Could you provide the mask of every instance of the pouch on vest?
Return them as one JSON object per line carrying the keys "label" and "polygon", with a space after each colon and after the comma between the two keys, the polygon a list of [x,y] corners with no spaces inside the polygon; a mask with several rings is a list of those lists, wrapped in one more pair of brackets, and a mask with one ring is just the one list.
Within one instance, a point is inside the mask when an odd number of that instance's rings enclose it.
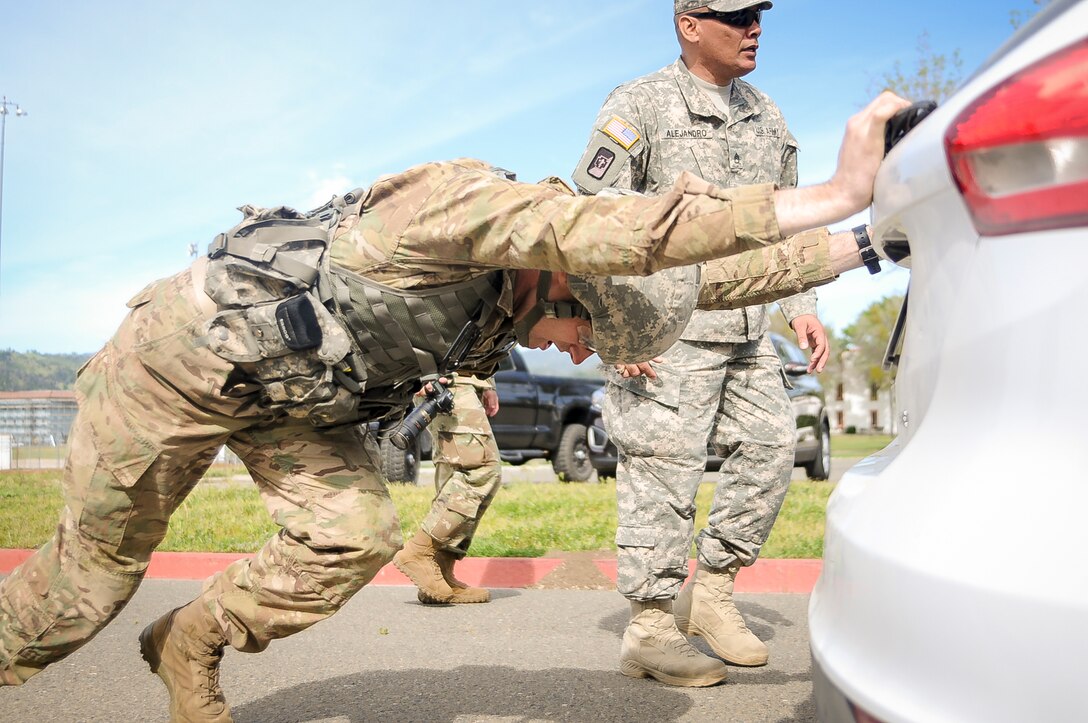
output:
{"label": "pouch on vest", "polygon": [[282,302],[277,300],[254,305],[247,308],[225,310],[209,321],[206,338],[209,349],[224,359],[235,362],[254,362],[264,359],[276,358],[292,352],[280,333],[276,316],[278,308]]}
{"label": "pouch on vest", "polygon": [[312,302],[308,296],[298,295],[279,303],[275,311],[275,316],[279,333],[288,349],[295,351],[300,351],[314,348],[320,345],[322,338],[321,329],[316,316]]}

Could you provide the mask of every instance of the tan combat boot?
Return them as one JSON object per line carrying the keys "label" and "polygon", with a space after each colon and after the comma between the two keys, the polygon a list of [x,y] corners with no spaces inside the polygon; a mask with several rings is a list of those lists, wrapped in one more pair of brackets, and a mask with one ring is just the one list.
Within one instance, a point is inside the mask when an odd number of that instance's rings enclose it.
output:
{"label": "tan combat boot", "polygon": [[699,563],[692,581],[682,589],[676,600],[675,615],[677,626],[680,631],[688,635],[700,635],[705,638],[713,651],[726,661],[739,665],[752,666],[766,665],[768,658],[768,648],[747,627],[733,600],[734,583],[739,567],[733,566],[718,571]]}
{"label": "tan combat boot", "polygon": [[673,617],[671,600],[631,601],[632,618],[624,634],[620,658],[622,673],[630,677],[642,678],[651,677],[670,685],[690,687],[707,687],[718,683],[726,679],[727,669],[723,662],[699,652],[678,630]]}
{"label": "tan combat boot", "polygon": [[394,566],[419,588],[418,599],[422,602],[430,604],[440,604],[451,603],[455,591],[446,581],[435,557],[440,550],[437,542],[425,532],[421,530],[405,544],[404,548],[396,553],[393,559]]}
{"label": "tan combat boot", "polygon": [[219,683],[219,667],[227,640],[213,618],[200,601],[196,600],[172,611],[145,628],[139,637],[142,656],[166,685],[170,698],[170,721],[177,722],[230,723],[233,719]]}
{"label": "tan combat boot", "polygon": [[[444,579],[453,591],[453,596],[449,602],[457,604],[485,603],[490,601],[490,593],[487,589],[470,586],[458,580],[454,575],[453,568],[458,559],[449,550],[440,550],[436,555],[436,560],[441,571]],[[421,591],[418,595],[419,600],[424,603],[428,602]]]}

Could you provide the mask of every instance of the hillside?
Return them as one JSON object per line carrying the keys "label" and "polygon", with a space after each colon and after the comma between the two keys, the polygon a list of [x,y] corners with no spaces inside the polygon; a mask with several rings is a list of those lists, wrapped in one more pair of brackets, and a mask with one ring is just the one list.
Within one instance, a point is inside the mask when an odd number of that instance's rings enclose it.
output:
{"label": "hillside", "polygon": [[[47,354],[35,352],[22,353],[10,350],[0,350],[0,391],[63,390],[73,389],[76,371],[92,354]],[[601,378],[602,374],[596,360],[577,366],[572,364],[569,356],[554,348],[543,351],[537,350],[524,350],[526,362],[534,373],[581,378]]]}
{"label": "hillside", "polygon": [[63,390],[72,389],[78,369],[92,354],[46,354],[35,352],[21,353],[9,349],[0,351],[0,391]]}

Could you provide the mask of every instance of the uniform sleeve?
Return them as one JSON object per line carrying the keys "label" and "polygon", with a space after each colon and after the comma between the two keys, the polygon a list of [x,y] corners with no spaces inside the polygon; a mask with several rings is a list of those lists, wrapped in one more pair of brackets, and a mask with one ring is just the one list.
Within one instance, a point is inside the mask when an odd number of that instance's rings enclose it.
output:
{"label": "uniform sleeve", "polygon": [[780,241],[772,184],[726,189],[715,186],[685,172],[670,191],[654,198],[637,195],[577,196],[549,185],[519,183],[494,176],[480,162],[452,162],[427,166],[383,180],[372,186],[353,230],[334,239],[331,260],[354,272],[367,274],[376,248],[386,249],[387,264],[445,267],[450,265],[518,269],[560,270],[576,274],[648,275],[660,269],[710,260]]}
{"label": "uniform sleeve", "polygon": [[586,147],[572,174],[572,179],[581,193],[594,194],[607,187],[639,191],[644,190],[648,154],[641,108],[629,91],[622,87],[613,91],[608,97],[599,112]]}
{"label": "uniform sleeve", "polygon": [[738,308],[754,304],[768,303],[836,279],[832,266],[828,241],[830,233],[824,228],[798,234],[780,243],[708,262],[704,268],[704,282],[697,307],[707,310]]}
{"label": "uniform sleeve", "polygon": [[[785,128],[785,141],[783,145],[779,184],[779,188],[795,188],[798,183],[798,144],[794,136]],[[780,308],[787,323],[792,323],[793,319],[806,314],[817,315],[817,296],[815,291],[809,290],[797,295],[779,301]]]}

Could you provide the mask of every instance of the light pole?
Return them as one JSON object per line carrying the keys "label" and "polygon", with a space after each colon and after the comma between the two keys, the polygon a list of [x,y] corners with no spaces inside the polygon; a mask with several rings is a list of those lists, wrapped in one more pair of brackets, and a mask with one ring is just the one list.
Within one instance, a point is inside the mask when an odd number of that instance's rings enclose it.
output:
{"label": "light pole", "polygon": [[[4,151],[6,124],[6,119],[8,114],[14,112],[14,116],[24,116],[28,114],[16,103],[3,96],[0,102],[0,239],[2,236],[3,183]],[[8,109],[13,107],[13,111]]]}

